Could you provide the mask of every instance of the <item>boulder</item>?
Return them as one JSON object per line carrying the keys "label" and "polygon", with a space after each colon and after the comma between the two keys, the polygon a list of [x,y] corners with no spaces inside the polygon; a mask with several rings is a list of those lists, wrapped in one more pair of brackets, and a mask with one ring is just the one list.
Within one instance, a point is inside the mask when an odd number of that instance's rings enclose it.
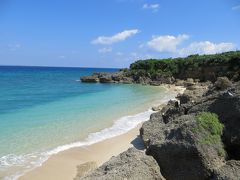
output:
{"label": "boulder", "polygon": [[197,101],[199,101],[199,99],[201,99],[204,94],[208,91],[208,86],[210,85],[206,84],[198,84],[200,85],[193,84],[195,85],[188,86],[184,92],[184,93],[177,96],[177,98],[180,102],[180,104],[193,103]]}
{"label": "boulder", "polygon": [[162,174],[166,179],[177,180],[181,179],[186,180],[202,180],[209,179],[211,176],[215,167],[217,167],[221,165],[224,158],[219,152],[224,149],[221,141],[216,142],[216,144],[212,145],[205,144],[201,143],[201,139],[208,135],[210,133],[207,129],[200,133],[195,133],[194,130],[196,127],[196,122],[195,115],[183,115],[175,118],[167,123],[163,119],[160,112],[154,114],[149,121],[144,123],[141,129],[140,134],[142,138],[147,149],[147,154],[153,156],[157,161],[161,169]]}
{"label": "boulder", "polygon": [[135,180],[143,179],[146,180],[164,180],[160,172],[160,169],[157,163],[152,156],[148,156],[142,151],[140,151],[135,148],[131,148],[126,151],[115,157],[113,157],[107,162],[91,173],[80,179],[83,180],[116,180],[124,180],[122,179]]}
{"label": "boulder", "polygon": [[144,144],[146,148],[148,148],[150,144],[150,140],[153,141],[153,140],[155,141],[160,140],[158,141],[164,140],[164,138],[163,134],[164,130],[163,128],[165,123],[164,122],[162,116],[162,114],[159,110],[159,112],[151,114],[150,119],[150,120],[144,123],[140,129],[140,136],[143,141]]}
{"label": "boulder", "polygon": [[225,90],[231,87],[232,86],[232,82],[226,77],[218,77],[216,82],[214,83],[214,87],[219,90]]}

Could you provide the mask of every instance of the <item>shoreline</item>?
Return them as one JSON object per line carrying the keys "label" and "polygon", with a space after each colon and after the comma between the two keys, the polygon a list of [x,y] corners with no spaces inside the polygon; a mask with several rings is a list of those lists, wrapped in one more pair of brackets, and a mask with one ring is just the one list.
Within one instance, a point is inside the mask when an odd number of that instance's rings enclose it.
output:
{"label": "shoreline", "polygon": [[115,137],[87,146],[79,147],[70,149],[51,156],[42,166],[38,167],[31,171],[25,174],[18,179],[23,180],[33,180],[31,179],[40,180],[44,179],[47,180],[55,179],[62,180],[68,180],[75,178],[78,173],[77,166],[89,162],[95,162],[98,167],[108,160],[113,156],[117,155],[131,147],[136,146],[132,143],[136,143],[138,140],[139,129],[141,126],[141,124],[124,134]]}
{"label": "shoreline", "polygon": [[[141,126],[144,121],[141,121],[134,127],[127,130],[127,131],[115,136],[104,139],[91,144],[84,145],[82,146],[69,148],[58,152],[50,156],[42,165],[24,173],[22,176],[18,177],[21,180],[26,180],[35,179],[37,180],[44,179],[48,180],[53,179],[73,179],[77,174],[77,166],[81,165],[88,162],[95,162],[97,167],[108,161],[111,157],[119,154],[131,147],[136,146],[131,143],[136,141],[140,147],[144,145],[139,142],[141,142],[138,137],[139,135],[139,130]],[[170,92],[178,94],[182,94],[185,88],[179,86],[171,85],[161,85],[161,87],[166,88]],[[162,102],[162,104],[158,104],[159,106],[167,102]],[[150,111],[152,115],[155,111]],[[110,149],[109,151],[109,147],[113,147]]]}

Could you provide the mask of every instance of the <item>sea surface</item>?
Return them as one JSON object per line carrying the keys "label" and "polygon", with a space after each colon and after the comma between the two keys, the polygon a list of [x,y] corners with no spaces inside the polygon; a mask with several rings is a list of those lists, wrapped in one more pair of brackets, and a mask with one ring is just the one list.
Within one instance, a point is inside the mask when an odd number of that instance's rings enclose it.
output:
{"label": "sea surface", "polygon": [[122,134],[135,127],[140,123],[147,120],[152,112],[150,108],[153,104],[157,104],[165,101],[175,96],[163,88],[138,85],[89,83],[82,83],[78,80],[80,76],[89,75],[95,72],[115,72],[119,69],[75,68],[36,67],[0,66],[0,179],[15,179],[27,171],[35,167],[39,166],[52,155],[69,148],[92,144],[96,142]]}

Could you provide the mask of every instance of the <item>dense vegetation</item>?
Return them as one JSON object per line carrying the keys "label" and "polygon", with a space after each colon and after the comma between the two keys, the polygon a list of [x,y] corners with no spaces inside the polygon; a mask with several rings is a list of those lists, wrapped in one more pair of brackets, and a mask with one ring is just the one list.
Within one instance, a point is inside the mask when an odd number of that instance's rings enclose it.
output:
{"label": "dense vegetation", "polygon": [[[240,68],[240,51],[230,51],[232,52],[220,53],[222,54],[206,55],[191,55],[185,58],[177,58],[159,59],[139,60],[134,63],[130,65],[130,71],[131,75],[136,76],[145,76],[153,79],[159,76],[171,76],[176,77],[187,72],[188,71],[194,71],[196,70],[200,72],[204,70],[205,67],[222,66],[227,66],[228,70],[237,70],[237,72]],[[218,73],[221,73],[221,69],[220,72]]]}

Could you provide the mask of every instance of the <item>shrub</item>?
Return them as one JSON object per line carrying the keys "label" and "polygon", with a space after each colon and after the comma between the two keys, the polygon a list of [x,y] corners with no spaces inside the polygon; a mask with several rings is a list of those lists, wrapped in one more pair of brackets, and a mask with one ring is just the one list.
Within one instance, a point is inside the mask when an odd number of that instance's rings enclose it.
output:
{"label": "shrub", "polygon": [[220,135],[222,134],[223,126],[224,125],[220,123],[217,115],[213,113],[207,112],[202,112],[197,115],[197,121],[200,126],[201,127],[205,129],[206,129],[212,133],[210,134],[216,135],[214,134]]}

